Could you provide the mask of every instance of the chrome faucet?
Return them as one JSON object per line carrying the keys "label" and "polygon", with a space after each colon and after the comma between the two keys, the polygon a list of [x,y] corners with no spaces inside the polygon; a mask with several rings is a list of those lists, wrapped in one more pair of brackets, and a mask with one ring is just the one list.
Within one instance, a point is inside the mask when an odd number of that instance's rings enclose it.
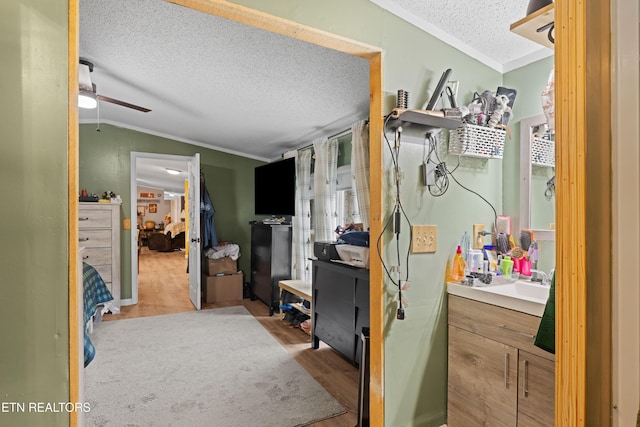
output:
{"label": "chrome faucet", "polygon": [[531,281],[534,282],[540,282],[543,286],[550,286],[550,282],[549,277],[545,271],[535,269],[531,269],[530,271],[532,275],[531,277]]}

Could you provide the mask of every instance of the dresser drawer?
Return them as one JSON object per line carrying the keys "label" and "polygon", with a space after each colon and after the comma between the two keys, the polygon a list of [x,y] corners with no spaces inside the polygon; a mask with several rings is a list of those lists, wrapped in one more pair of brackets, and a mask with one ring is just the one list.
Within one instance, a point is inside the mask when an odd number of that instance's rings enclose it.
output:
{"label": "dresser drawer", "polygon": [[109,285],[108,287],[111,289],[110,283],[112,282],[112,266],[110,265],[96,265],[98,266],[93,266],[95,269],[99,274],[105,283]]}
{"label": "dresser drawer", "polygon": [[448,300],[448,324],[502,343],[524,350],[547,359],[556,360],[554,355],[539,348],[533,344],[540,322],[541,318],[532,315],[457,296],[449,295]]}
{"label": "dresser drawer", "polygon": [[107,248],[111,247],[111,242],[112,238],[111,234],[111,230],[107,229],[90,229],[88,230],[80,229],[78,234],[80,246],[87,248]]}
{"label": "dresser drawer", "polygon": [[111,225],[112,212],[109,210],[93,210],[79,209],[79,229],[92,228],[111,228],[112,224]]}
{"label": "dresser drawer", "polygon": [[112,264],[111,257],[111,248],[85,248],[83,252],[83,261],[92,266],[97,268],[99,266],[109,266]]}

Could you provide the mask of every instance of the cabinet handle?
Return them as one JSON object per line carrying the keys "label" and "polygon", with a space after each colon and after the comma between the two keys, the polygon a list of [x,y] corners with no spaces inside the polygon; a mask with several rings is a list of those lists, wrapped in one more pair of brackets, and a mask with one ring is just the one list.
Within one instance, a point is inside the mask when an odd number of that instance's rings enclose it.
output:
{"label": "cabinet handle", "polygon": [[88,237],[83,237],[85,238],[79,238],[80,243],[81,242],[90,240],[89,239]]}
{"label": "cabinet handle", "polygon": [[80,216],[79,221],[85,221],[89,220],[89,217],[81,217]]}
{"label": "cabinet handle", "polygon": [[82,259],[85,260],[89,258],[88,254],[87,256],[86,254],[85,257],[84,255]]}
{"label": "cabinet handle", "polygon": [[528,361],[526,360],[523,361],[524,367],[524,380],[523,393],[523,397],[527,397],[529,392],[528,391]]}
{"label": "cabinet handle", "polygon": [[505,353],[504,364],[504,383],[505,389],[509,389],[509,353]]}
{"label": "cabinet handle", "polygon": [[533,338],[536,336],[535,335],[525,332],[510,328],[503,324],[499,324],[498,327],[510,332],[525,336],[529,338]]}

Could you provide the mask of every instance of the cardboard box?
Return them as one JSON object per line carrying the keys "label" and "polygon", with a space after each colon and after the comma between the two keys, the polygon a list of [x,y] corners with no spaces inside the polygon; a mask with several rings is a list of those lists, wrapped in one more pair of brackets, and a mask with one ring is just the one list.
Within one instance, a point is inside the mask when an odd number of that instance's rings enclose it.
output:
{"label": "cardboard box", "polygon": [[208,276],[202,276],[202,285],[205,303],[211,303],[229,301],[239,301],[243,299],[243,275],[242,271],[237,273],[228,275]]}
{"label": "cardboard box", "polygon": [[233,274],[238,271],[237,264],[237,260],[233,260],[229,257],[222,257],[224,258],[214,259],[207,258],[204,263],[204,273],[209,276],[214,276],[220,274]]}

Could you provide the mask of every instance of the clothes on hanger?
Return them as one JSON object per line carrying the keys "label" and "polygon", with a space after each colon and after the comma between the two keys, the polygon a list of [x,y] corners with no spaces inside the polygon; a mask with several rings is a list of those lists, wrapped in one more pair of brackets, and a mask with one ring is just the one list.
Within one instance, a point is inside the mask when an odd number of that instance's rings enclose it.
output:
{"label": "clothes on hanger", "polygon": [[214,247],[218,245],[217,235],[215,227],[214,215],[215,213],[206,185],[204,174],[201,171],[200,178],[200,213],[202,218],[203,236],[203,248],[207,248]]}

